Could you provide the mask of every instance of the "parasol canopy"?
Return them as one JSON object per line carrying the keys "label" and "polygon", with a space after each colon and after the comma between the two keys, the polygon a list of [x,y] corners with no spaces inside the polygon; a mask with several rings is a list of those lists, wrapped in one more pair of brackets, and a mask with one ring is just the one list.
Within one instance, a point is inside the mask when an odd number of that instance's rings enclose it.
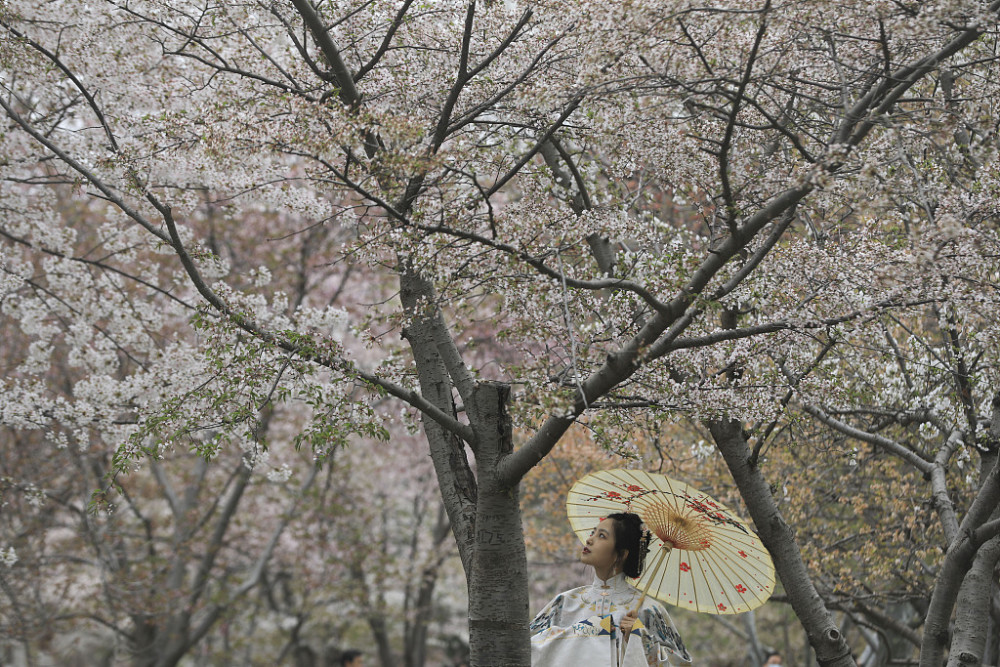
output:
{"label": "parasol canopy", "polygon": [[567,512],[572,529],[583,543],[603,517],[616,512],[633,512],[639,516],[653,535],[642,573],[635,585],[646,594],[675,606],[713,614],[732,614],[746,612],[764,604],[772,594],[774,586],[774,568],[769,553],[751,529],[723,504],[688,485],[663,475],[636,470],[614,469],[589,474],[574,483],[567,497]]}

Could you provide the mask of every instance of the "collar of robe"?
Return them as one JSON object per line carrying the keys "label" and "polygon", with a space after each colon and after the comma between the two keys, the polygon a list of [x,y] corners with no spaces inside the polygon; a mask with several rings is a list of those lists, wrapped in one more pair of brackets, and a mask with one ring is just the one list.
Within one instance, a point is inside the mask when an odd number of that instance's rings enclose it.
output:
{"label": "collar of robe", "polygon": [[614,592],[623,592],[629,589],[629,584],[627,583],[625,574],[621,572],[604,581],[595,574],[593,582],[591,586],[595,589],[606,591],[610,589]]}

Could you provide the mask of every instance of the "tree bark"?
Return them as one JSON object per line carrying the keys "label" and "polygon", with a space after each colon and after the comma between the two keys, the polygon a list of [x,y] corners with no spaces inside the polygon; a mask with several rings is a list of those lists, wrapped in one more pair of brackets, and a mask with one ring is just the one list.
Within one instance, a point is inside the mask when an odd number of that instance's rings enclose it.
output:
{"label": "tree bark", "polygon": [[991,665],[996,665],[1000,659],[1000,598],[995,591],[991,601],[991,610],[987,625],[987,636],[988,638],[983,657],[984,664]]}
{"label": "tree bark", "polygon": [[465,444],[425,415],[423,423],[443,498],[465,568],[468,586],[471,657],[472,666],[530,667],[527,560],[521,521],[518,487],[520,476],[508,481],[500,472],[500,466],[513,449],[509,412],[510,388],[507,384],[486,382],[462,387],[467,378],[454,349],[454,344],[437,304],[432,284],[415,272],[401,272],[401,300],[411,320],[403,332],[413,351],[422,395],[441,409],[455,414],[454,391],[457,387],[465,400],[465,410],[475,437],[471,444],[476,461],[475,479],[465,455]]}
{"label": "tree bark", "polygon": [[959,592],[953,635],[947,667],[978,667],[982,665],[987,646],[990,608],[995,587],[994,569],[1000,557],[1000,537],[995,537],[980,548],[977,553],[972,566],[966,575]]}
{"label": "tree bark", "polygon": [[[949,545],[935,583],[926,619],[920,657],[920,667],[940,667],[949,641],[951,615],[956,605],[961,601],[952,655],[959,665],[974,665],[981,662],[985,644],[985,637],[980,644],[975,625],[984,625],[983,617],[988,614],[995,585],[992,571],[1000,555],[1000,547],[992,545],[1000,539],[994,526],[983,525],[1000,514],[1000,396],[998,391],[993,397],[991,423],[984,442],[979,445],[981,453],[980,486],[977,495],[963,519],[957,536]],[[990,578],[985,604],[980,598],[981,591],[975,589],[979,578],[985,576]],[[966,602],[970,605],[982,604],[976,608],[978,619],[967,620],[965,612]],[[969,575],[974,578],[967,586]],[[949,667],[954,663],[949,659]]]}
{"label": "tree bark", "polygon": [[374,636],[381,667],[394,667],[396,663],[389,637],[389,633],[384,612],[369,617],[368,622]]}
{"label": "tree bark", "polygon": [[508,406],[510,399],[510,388],[508,384],[488,382],[478,384],[474,392],[471,414],[478,441],[477,462],[479,473],[479,492],[476,517],[475,552],[468,576],[471,667],[530,667],[528,579],[526,552],[521,522],[518,484],[510,485],[503,482],[497,471],[498,464],[512,449],[512,432]]}
{"label": "tree bark", "polygon": [[[989,619],[994,595],[996,591],[995,568],[1000,558],[1000,537],[994,537],[980,547],[959,591],[952,641],[949,651],[948,667],[979,667],[982,663],[988,648],[987,643],[989,636]],[[1000,396],[995,397],[991,426],[985,448],[981,453],[980,486],[989,483],[989,472],[994,469],[1000,458]],[[990,519],[1000,518],[1000,507],[991,513]]]}
{"label": "tree bark", "polygon": [[[413,271],[400,271],[400,299],[411,322],[403,329],[403,336],[410,345],[417,371],[421,394],[438,408],[451,414],[456,412],[453,394],[454,386],[440,349],[453,344],[436,303],[436,296],[430,283]],[[442,498],[465,571],[469,571],[475,546],[475,538],[477,482],[467,459],[464,442],[425,413],[421,413],[423,430],[427,438],[431,457]]]}
{"label": "tree bark", "polygon": [[823,667],[856,667],[856,662],[843,636],[813,585],[802,559],[793,531],[783,518],[774,501],[768,484],[759,468],[750,464],[751,450],[746,441],[741,423],[729,420],[708,422],[708,426],[716,443],[726,462],[759,533],[760,538],[771,554],[776,570],[794,611],[803,627],[816,654],[817,662]]}

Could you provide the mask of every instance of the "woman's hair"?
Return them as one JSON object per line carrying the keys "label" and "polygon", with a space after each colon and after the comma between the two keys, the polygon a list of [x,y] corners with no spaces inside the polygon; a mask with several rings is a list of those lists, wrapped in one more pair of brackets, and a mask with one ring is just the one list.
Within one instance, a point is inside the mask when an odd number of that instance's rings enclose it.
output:
{"label": "woman's hair", "polygon": [[643,529],[642,522],[639,516],[633,513],[613,513],[605,518],[614,520],[615,551],[619,556],[628,551],[621,568],[627,577],[638,578],[641,573],[646,555],[648,552],[651,535],[648,531]]}

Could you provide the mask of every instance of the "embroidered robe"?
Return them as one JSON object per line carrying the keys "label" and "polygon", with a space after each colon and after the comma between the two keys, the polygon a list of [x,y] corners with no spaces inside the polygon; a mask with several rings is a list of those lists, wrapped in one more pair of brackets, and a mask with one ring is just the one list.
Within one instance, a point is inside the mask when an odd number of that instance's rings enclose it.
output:
{"label": "embroidered robe", "polygon": [[[617,667],[616,653],[620,648],[622,638],[619,625],[622,617],[635,607],[641,597],[641,592],[627,582],[624,574],[619,574],[606,581],[596,578],[591,585],[570,590],[557,596],[539,612],[530,625],[532,637],[532,667]],[[691,658],[664,607],[648,596],[643,602],[629,638],[623,667],[654,667],[691,662]]]}

